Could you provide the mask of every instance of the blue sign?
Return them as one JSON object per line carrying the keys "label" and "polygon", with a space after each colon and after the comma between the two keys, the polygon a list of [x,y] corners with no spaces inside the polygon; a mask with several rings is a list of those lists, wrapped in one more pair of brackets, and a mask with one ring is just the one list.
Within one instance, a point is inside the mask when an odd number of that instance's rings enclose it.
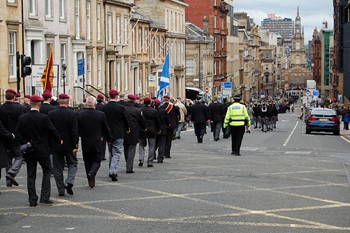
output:
{"label": "blue sign", "polygon": [[319,91],[317,90],[313,90],[313,93],[312,93],[314,97],[318,97],[319,95]]}
{"label": "blue sign", "polygon": [[78,61],[78,76],[84,75],[85,73],[85,65],[84,58],[80,59]]}
{"label": "blue sign", "polygon": [[222,82],[221,85],[222,88],[228,89],[232,89],[232,82]]}

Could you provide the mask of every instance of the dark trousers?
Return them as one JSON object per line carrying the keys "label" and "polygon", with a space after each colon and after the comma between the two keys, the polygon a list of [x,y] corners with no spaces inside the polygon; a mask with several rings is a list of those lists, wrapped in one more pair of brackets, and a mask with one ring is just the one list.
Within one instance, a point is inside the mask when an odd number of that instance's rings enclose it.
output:
{"label": "dark trousers", "polygon": [[84,152],[83,150],[83,157],[86,173],[87,174],[91,174],[92,177],[95,177],[101,165],[101,156],[100,151],[90,152]]}
{"label": "dark trousers", "polygon": [[101,148],[101,159],[105,160],[106,158],[105,153],[106,155],[106,145],[107,143],[105,138],[103,138]]}
{"label": "dark trousers", "polygon": [[134,160],[136,152],[136,145],[138,144],[124,144],[124,154],[126,162],[126,171],[128,172],[132,172],[133,170],[133,168]]}
{"label": "dark trousers", "polygon": [[230,126],[231,133],[232,151],[233,152],[237,154],[241,153],[240,152],[240,149],[243,138],[243,136],[245,132],[245,126]]}
{"label": "dark trousers", "polygon": [[164,160],[166,144],[166,135],[158,135],[156,141],[156,149],[155,149],[156,151],[158,147],[158,156],[157,158],[158,162],[162,162]]}
{"label": "dark trousers", "polygon": [[206,131],[206,123],[194,123],[194,126],[195,134],[197,137],[198,141],[202,140],[203,137]]}
{"label": "dark trousers", "polygon": [[31,203],[36,203],[38,199],[38,197],[36,193],[36,185],[35,187],[37,168],[37,163],[39,163],[43,171],[42,182],[40,201],[42,202],[44,201],[48,201],[50,198],[51,186],[50,182],[51,172],[51,162],[49,156],[46,156],[48,157],[37,159],[26,159],[27,171],[27,185],[28,189],[29,201]]}
{"label": "dark trousers", "polygon": [[174,129],[168,129],[166,137],[165,153],[164,155],[166,158],[171,156],[170,155],[170,154],[172,143],[173,138],[174,134]]}
{"label": "dark trousers", "polygon": [[[59,194],[64,194],[65,191],[64,186],[65,182],[67,184],[72,184],[73,186],[78,167],[77,165],[78,163],[77,157],[72,153],[74,152],[59,152],[61,153],[54,152],[53,156],[54,170],[54,175],[56,184]],[[65,162],[67,163],[68,171],[68,175],[66,181],[64,182],[64,177],[63,173],[65,164]]]}
{"label": "dark trousers", "polygon": [[221,121],[219,122],[213,122],[212,124],[212,128],[214,140],[216,140],[220,139],[220,132],[222,127],[222,123]]}

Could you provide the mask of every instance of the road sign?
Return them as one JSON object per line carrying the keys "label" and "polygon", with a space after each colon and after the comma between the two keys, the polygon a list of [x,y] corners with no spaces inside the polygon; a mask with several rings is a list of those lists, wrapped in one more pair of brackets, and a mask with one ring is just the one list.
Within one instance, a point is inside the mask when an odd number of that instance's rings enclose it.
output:
{"label": "road sign", "polygon": [[84,75],[85,73],[85,65],[84,58],[80,59],[78,61],[78,76]]}
{"label": "road sign", "polygon": [[319,91],[317,90],[313,90],[313,93],[312,93],[314,97],[318,97],[319,95]]}
{"label": "road sign", "polygon": [[232,97],[232,82],[222,82],[221,85],[221,89],[222,97]]}

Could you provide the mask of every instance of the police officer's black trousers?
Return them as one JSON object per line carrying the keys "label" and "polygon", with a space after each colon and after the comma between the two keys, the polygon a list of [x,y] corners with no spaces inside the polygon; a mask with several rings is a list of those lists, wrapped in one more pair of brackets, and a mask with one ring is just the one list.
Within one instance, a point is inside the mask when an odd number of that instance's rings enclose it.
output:
{"label": "police officer's black trousers", "polygon": [[232,150],[232,152],[236,154],[240,154],[240,149],[243,138],[243,136],[245,132],[245,127],[244,125],[242,126],[230,126],[231,132]]}

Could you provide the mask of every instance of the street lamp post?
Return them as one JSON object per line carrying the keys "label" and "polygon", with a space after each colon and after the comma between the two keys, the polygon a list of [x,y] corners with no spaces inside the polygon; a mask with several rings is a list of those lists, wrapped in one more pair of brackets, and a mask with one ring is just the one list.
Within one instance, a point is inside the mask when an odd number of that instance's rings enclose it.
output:
{"label": "street lamp post", "polygon": [[67,67],[64,61],[62,65],[62,69],[63,73],[62,71],[63,86],[63,93],[65,93],[65,88],[66,82],[65,84],[66,75],[66,71]]}

